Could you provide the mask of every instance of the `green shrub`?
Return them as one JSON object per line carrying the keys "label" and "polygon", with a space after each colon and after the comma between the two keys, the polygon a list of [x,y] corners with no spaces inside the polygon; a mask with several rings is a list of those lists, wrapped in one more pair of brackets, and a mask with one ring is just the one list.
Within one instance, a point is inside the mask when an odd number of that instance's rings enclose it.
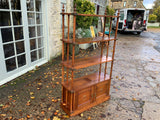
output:
{"label": "green shrub", "polygon": [[[74,4],[76,4],[77,13],[86,14],[95,14],[95,8],[94,3],[89,2],[91,1],[83,0],[74,0]],[[77,16],[76,19],[76,27],[79,28],[85,28],[85,29],[92,25],[96,25],[98,22],[98,18],[94,17],[87,17],[81,16]]]}
{"label": "green shrub", "polygon": [[157,17],[157,21],[160,22],[160,11],[159,13],[160,9],[160,5],[158,8],[154,9],[153,15],[154,13]]}
{"label": "green shrub", "polygon": [[[106,6],[107,14],[108,15],[114,15],[115,11],[114,9],[109,7],[110,6]],[[109,23],[110,19],[108,18],[107,17],[106,22]]]}
{"label": "green shrub", "polygon": [[154,14],[150,14],[149,17],[149,22],[152,22],[157,20],[157,16]]}

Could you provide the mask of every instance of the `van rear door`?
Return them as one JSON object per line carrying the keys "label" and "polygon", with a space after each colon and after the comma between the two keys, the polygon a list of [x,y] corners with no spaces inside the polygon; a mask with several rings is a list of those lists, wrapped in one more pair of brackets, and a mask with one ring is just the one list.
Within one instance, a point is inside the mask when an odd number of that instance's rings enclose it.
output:
{"label": "van rear door", "polygon": [[118,28],[119,30],[123,29],[124,24],[125,26],[124,18],[125,14],[124,16],[124,10],[121,10],[120,12],[120,16]]}

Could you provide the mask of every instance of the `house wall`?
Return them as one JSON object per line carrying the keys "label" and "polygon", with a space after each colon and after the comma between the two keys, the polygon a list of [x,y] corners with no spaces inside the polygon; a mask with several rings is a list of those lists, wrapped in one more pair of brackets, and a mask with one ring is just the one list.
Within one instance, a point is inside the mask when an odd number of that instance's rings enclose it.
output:
{"label": "house wall", "polygon": [[[61,7],[64,2],[65,6],[65,12],[71,12],[73,8],[73,0],[48,0],[47,3],[47,14],[46,12],[48,21],[47,24],[48,22],[48,33],[49,37],[48,35],[49,52],[49,57],[50,55],[49,59],[50,59],[57,56],[61,54],[62,50],[62,43],[60,39],[62,38],[62,24],[61,26],[62,22],[61,23],[62,19],[62,18],[60,14],[62,10]],[[72,19],[71,22],[72,23]],[[67,23],[66,21],[65,23]],[[70,25],[72,26],[72,24]]]}
{"label": "house wall", "polygon": [[[65,6],[65,12],[73,12],[73,1],[75,0],[47,0],[47,13],[46,13],[48,21],[47,20],[48,28],[48,43],[49,49],[48,47],[49,53],[49,59],[53,58],[61,54],[62,50],[62,43],[60,39],[62,38],[62,28],[61,24],[62,18],[60,14],[62,9],[61,8],[61,7],[64,2]],[[96,4],[94,5],[100,5],[99,14],[104,14],[106,5],[107,4],[107,0],[88,0],[90,1]],[[73,21],[73,17],[71,17],[70,24],[70,32],[72,32]],[[65,26],[67,26],[67,15],[65,18]],[[65,33],[67,33],[67,27],[65,27]]]}
{"label": "house wall", "polygon": [[[111,8],[112,7],[117,10],[117,9],[128,8],[145,8],[143,4],[143,0],[119,0],[119,2],[111,2],[115,0],[108,0],[108,4]],[[138,2],[137,3],[136,7],[134,6],[134,2]],[[126,6],[124,6],[124,2],[126,2]]]}

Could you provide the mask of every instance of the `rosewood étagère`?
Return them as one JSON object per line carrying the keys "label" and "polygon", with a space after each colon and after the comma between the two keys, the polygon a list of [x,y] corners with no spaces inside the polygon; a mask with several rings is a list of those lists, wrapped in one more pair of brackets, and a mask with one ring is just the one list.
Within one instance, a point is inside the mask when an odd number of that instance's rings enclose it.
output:
{"label": "rosewood \u00e9tag\u00e8re", "polygon": [[[74,116],[88,109],[109,99],[110,97],[109,93],[110,89],[111,80],[113,65],[117,35],[118,24],[119,16],[119,11],[117,16],[112,16],[106,15],[106,10],[104,15],[96,15],[84,14],[80,14],[76,12],[76,7],[74,7],[74,12],[72,13],[65,13],[64,10],[64,4],[62,10],[61,16],[62,14],[62,68],[62,99],[61,106],[64,111],[70,116]],[[110,18],[110,23],[109,34],[107,37],[104,35],[105,31],[105,26],[103,29],[103,36],[99,37],[91,38],[75,38],[76,34],[75,32],[76,30],[76,16],[79,16],[104,17],[104,27],[106,23],[106,18]],[[75,45],[77,44],[92,43],[95,42],[100,42],[101,44],[101,54],[98,56],[91,57],[85,58],[75,59]],[[89,67],[89,66],[98,65],[99,63],[99,72],[95,73],[79,78],[74,79],[74,70]],[[64,17],[68,15],[68,29],[67,27],[68,32],[67,39],[64,38]],[[114,37],[111,37],[111,29],[112,20],[113,18],[117,18],[116,28]],[[73,17],[73,38],[71,39],[69,38],[70,28],[70,18],[71,14]],[[110,41],[113,41],[113,44],[112,57],[109,57],[109,51]],[[72,51],[72,57],[69,61],[69,44],[73,44]],[[111,61],[110,73],[108,76],[107,72],[107,63]],[[67,46],[66,52],[67,56],[65,61],[65,50],[64,46],[65,42]],[[105,44],[106,46],[106,55],[103,55],[103,48]],[[66,67],[66,80],[64,80],[64,67]],[[102,72],[102,63],[105,63],[105,68],[104,72]],[[69,80],[69,70],[71,70],[71,80]]]}

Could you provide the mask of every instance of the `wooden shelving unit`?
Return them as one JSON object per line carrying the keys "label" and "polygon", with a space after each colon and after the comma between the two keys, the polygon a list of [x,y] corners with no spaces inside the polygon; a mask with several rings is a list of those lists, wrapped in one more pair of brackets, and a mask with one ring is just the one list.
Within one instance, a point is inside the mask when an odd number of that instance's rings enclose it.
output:
{"label": "wooden shelving unit", "polygon": [[[109,93],[112,73],[113,65],[117,35],[118,24],[119,16],[119,12],[117,16],[110,16],[106,15],[107,10],[106,12],[105,10],[105,15],[96,15],[80,14],[76,13],[76,8],[74,8],[74,12],[72,13],[64,13],[64,7],[63,5],[61,16],[62,14],[62,40],[61,38],[62,44],[62,99],[61,106],[64,111],[70,116],[74,116],[88,109],[109,99],[110,97]],[[110,19],[110,24],[109,33],[108,37],[104,36],[105,28],[103,30],[103,36],[101,37],[89,38],[75,38],[76,24],[76,16],[85,16],[104,17],[104,27],[106,23],[106,18],[109,17]],[[94,56],[86,58],[75,59],[75,45],[77,44],[92,43],[95,42],[100,42],[101,44],[101,54],[98,56]],[[74,79],[74,70],[84,68],[95,65],[99,65],[99,72],[95,73],[79,78]],[[64,15],[68,16],[68,38],[64,40]],[[111,34],[111,28],[112,20],[113,18],[117,18],[116,29],[114,37],[111,37],[110,32]],[[71,14],[73,17],[73,38],[71,39],[69,38],[70,28],[70,18]],[[113,46],[112,57],[109,57],[109,51],[110,41],[114,41]],[[73,44],[72,51],[72,59],[69,59],[69,44]],[[108,76],[107,72],[107,63],[111,61],[110,73]],[[105,44],[107,49],[106,55],[103,55],[103,48]],[[67,46],[66,52],[67,56],[65,61],[65,51],[64,46],[65,42]],[[102,63],[105,63],[105,68],[104,72],[102,72]],[[66,73],[66,78],[64,82],[64,79],[64,73]],[[70,77],[69,74],[69,70],[71,70],[71,75]],[[64,72],[64,67],[66,67],[66,72]],[[69,76],[71,79],[69,82]]]}

